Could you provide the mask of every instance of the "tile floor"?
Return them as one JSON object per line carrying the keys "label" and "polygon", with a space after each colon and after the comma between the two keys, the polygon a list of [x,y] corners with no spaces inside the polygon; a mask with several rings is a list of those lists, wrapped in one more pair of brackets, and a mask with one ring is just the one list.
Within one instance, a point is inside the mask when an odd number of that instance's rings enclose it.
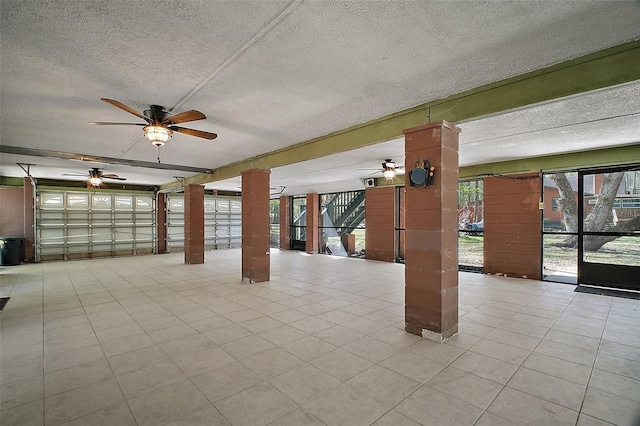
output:
{"label": "tile floor", "polygon": [[205,265],[183,265],[183,254],[39,264],[0,268],[1,296],[12,296],[1,316],[1,425],[22,425],[386,425],[633,425],[640,417],[640,301],[574,293],[569,285],[460,273],[460,334],[442,345],[403,332],[403,265],[291,252],[272,251],[272,281],[253,285],[240,283],[240,250],[207,252]]}

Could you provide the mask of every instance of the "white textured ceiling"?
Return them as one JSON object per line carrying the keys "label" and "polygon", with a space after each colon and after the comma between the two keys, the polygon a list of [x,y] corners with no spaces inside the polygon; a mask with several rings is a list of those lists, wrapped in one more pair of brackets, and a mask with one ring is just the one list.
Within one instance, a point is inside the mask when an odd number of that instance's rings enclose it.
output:
{"label": "white textured ceiling", "polygon": [[[0,4],[1,20],[0,143],[4,145],[155,162],[157,150],[142,138],[139,126],[89,126],[90,121],[137,122],[137,118],[100,101],[101,96],[116,99],[140,111],[156,103],[179,112],[194,108],[205,113],[208,118],[185,126],[219,133],[213,142],[176,133],[160,153],[163,163],[215,168],[313,138],[415,105],[640,38],[640,2],[573,1],[440,1],[404,2],[135,0],[87,1],[3,0]],[[462,124],[460,163],[465,165],[638,142],[638,84],[569,99]],[[384,158],[401,159],[403,148],[394,142],[273,170],[272,185],[294,191],[323,191],[347,189],[364,177],[358,168],[376,168]],[[95,167],[64,160],[1,154],[0,176],[25,176],[15,162],[31,162],[33,176],[59,179],[62,172]],[[105,172],[126,176],[130,183],[161,184],[188,173],[105,165]],[[238,187],[234,180],[206,186],[211,188]]]}

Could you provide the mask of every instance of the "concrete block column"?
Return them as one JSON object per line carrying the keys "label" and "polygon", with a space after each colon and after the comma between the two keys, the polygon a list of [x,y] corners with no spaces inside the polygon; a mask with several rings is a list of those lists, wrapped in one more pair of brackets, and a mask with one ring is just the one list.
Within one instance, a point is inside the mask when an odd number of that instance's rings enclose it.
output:
{"label": "concrete block column", "polygon": [[290,223],[291,219],[290,202],[290,196],[280,196],[280,250],[289,250],[291,246],[291,234]]}
{"label": "concrete block column", "polygon": [[319,252],[320,243],[319,238],[319,208],[320,210],[319,201],[319,194],[316,193],[306,194],[306,252],[311,254]]}
{"label": "concrete block column", "polygon": [[185,263],[190,264],[199,264],[204,263],[204,186],[195,184],[190,184],[184,187],[184,196],[185,218],[184,233],[185,237],[184,244]]}
{"label": "concrete block column", "polygon": [[167,252],[167,214],[166,210],[167,194],[165,193],[158,193],[156,199],[156,216],[157,220],[156,227],[156,234],[157,238],[156,245],[156,254],[163,254]]}
{"label": "concrete block column", "polygon": [[366,215],[365,240],[365,259],[395,262],[395,187],[381,187],[379,188],[367,188],[365,191]]}
{"label": "concrete block column", "polygon": [[35,262],[35,217],[34,209],[35,203],[34,192],[35,188],[30,178],[25,177],[23,186],[24,194],[24,238],[23,249],[25,262],[31,263]]}
{"label": "concrete block column", "polygon": [[[452,337],[458,331],[458,263],[457,230],[458,142],[459,128],[447,122],[441,121],[405,130],[406,179],[405,218],[406,239],[405,258],[405,328],[407,332],[440,342]],[[425,160],[436,167],[433,184],[422,188],[411,186],[408,173],[416,167],[416,163]]]}
{"label": "concrete block column", "polygon": [[270,277],[270,237],[269,200],[270,170],[251,169],[242,172],[242,277],[243,281],[252,283],[268,281]]}

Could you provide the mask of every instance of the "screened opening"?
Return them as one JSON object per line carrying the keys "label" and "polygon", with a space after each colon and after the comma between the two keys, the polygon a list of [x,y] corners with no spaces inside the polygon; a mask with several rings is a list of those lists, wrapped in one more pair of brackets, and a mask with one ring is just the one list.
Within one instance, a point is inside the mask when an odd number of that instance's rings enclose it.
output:
{"label": "screened opening", "polygon": [[364,257],[365,243],[365,190],[324,194],[320,195],[320,234],[321,242],[320,253],[339,256]]}
{"label": "screened opening", "polygon": [[458,246],[459,257],[458,262],[460,270],[482,272],[484,259],[483,253],[484,221],[484,192],[482,179],[473,179],[475,180],[460,181],[458,185]]}

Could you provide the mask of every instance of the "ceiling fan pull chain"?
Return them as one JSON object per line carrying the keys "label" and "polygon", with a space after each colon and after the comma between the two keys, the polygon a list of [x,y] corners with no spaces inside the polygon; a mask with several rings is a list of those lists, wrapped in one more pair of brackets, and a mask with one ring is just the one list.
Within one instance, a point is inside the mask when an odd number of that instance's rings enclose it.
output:
{"label": "ceiling fan pull chain", "polygon": [[157,146],[157,151],[158,153],[157,158],[157,162],[160,163],[161,163],[160,154],[160,148],[161,147]]}

